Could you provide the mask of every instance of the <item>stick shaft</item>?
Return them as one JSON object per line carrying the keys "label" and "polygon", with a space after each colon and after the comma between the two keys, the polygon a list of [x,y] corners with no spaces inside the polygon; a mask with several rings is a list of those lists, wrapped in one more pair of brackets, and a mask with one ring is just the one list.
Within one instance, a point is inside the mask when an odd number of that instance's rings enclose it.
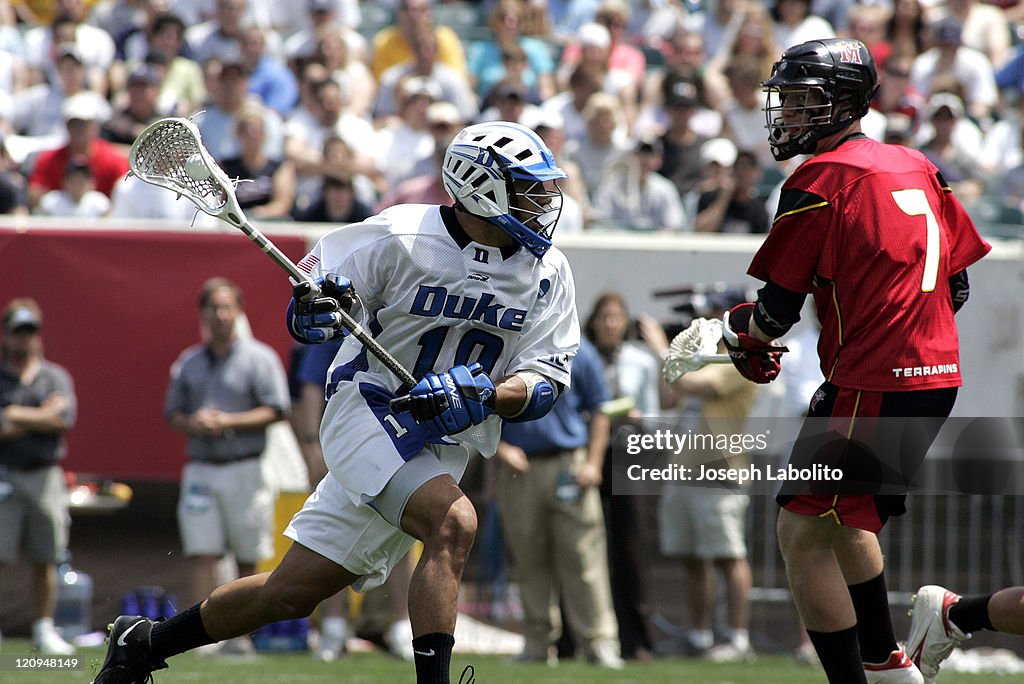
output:
{"label": "stick shaft", "polygon": [[[372,354],[402,382],[410,387],[416,384],[416,378],[353,318],[345,310],[339,310],[339,314],[346,329],[365,346],[368,352]],[[309,275],[301,270],[260,231],[244,220],[237,227],[281,268],[297,282],[305,281],[313,285],[314,291],[318,289]]]}
{"label": "stick shaft", "polygon": [[309,275],[301,270],[283,253],[259,230],[245,222],[239,226],[245,235],[264,252],[281,268],[297,282],[307,281],[312,284],[312,280]]}

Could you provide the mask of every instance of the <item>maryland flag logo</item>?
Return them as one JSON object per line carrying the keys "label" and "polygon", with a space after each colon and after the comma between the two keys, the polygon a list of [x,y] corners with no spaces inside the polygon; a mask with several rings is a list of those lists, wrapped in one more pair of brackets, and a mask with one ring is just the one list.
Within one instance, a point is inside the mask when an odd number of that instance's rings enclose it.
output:
{"label": "maryland flag logo", "polygon": [[845,63],[863,64],[860,49],[861,45],[858,43],[844,43],[841,49],[840,60]]}

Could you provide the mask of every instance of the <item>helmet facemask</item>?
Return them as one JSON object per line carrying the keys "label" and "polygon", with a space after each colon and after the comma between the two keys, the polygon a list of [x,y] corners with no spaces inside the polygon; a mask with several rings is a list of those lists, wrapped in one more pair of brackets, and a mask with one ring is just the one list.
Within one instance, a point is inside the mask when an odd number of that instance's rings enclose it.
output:
{"label": "helmet facemask", "polygon": [[766,127],[769,132],[769,142],[775,159],[781,161],[800,154],[807,154],[813,152],[819,139],[833,131],[833,105],[822,88],[817,86],[766,86],[764,90],[766,97],[765,111]]}
{"label": "helmet facemask", "polygon": [[505,174],[509,208],[509,214],[527,228],[546,240],[550,241],[560,216],[563,198],[562,191],[555,180],[545,182],[531,177],[518,176],[506,168],[502,168]]}

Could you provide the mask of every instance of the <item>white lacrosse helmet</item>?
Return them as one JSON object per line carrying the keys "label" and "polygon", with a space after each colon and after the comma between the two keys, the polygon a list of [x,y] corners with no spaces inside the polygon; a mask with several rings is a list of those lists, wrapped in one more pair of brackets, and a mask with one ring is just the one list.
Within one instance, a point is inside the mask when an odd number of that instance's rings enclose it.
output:
{"label": "white lacrosse helmet", "polygon": [[[561,190],[548,191],[542,186],[545,181],[563,179],[568,176],[557,165],[550,150],[535,132],[517,123],[495,121],[472,125],[462,130],[446,149],[443,165],[442,178],[445,189],[457,205],[469,213],[486,220],[510,235],[517,244],[524,247],[539,259],[551,247],[551,237],[560,215],[562,200]],[[526,186],[513,184],[517,180],[531,182]]]}

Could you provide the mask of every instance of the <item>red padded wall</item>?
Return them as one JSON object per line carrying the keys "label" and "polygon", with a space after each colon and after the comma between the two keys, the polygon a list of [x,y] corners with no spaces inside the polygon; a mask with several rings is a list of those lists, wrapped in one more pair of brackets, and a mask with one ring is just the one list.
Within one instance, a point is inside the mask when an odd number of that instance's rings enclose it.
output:
{"label": "red padded wall", "polygon": [[[177,480],[183,463],[184,438],[167,427],[161,413],[171,364],[183,349],[199,340],[197,294],[204,279],[222,275],[236,281],[244,291],[247,316],[256,337],[276,348],[286,365],[291,342],[282,322],[291,291],[287,276],[240,233],[39,230],[21,231],[0,228],[0,308],[16,295],[36,298],[44,312],[45,356],[67,368],[74,378],[79,405],[78,421],[68,436],[69,452],[64,467],[85,474],[122,479]],[[274,237],[275,244],[294,261],[306,253],[302,237]]]}

